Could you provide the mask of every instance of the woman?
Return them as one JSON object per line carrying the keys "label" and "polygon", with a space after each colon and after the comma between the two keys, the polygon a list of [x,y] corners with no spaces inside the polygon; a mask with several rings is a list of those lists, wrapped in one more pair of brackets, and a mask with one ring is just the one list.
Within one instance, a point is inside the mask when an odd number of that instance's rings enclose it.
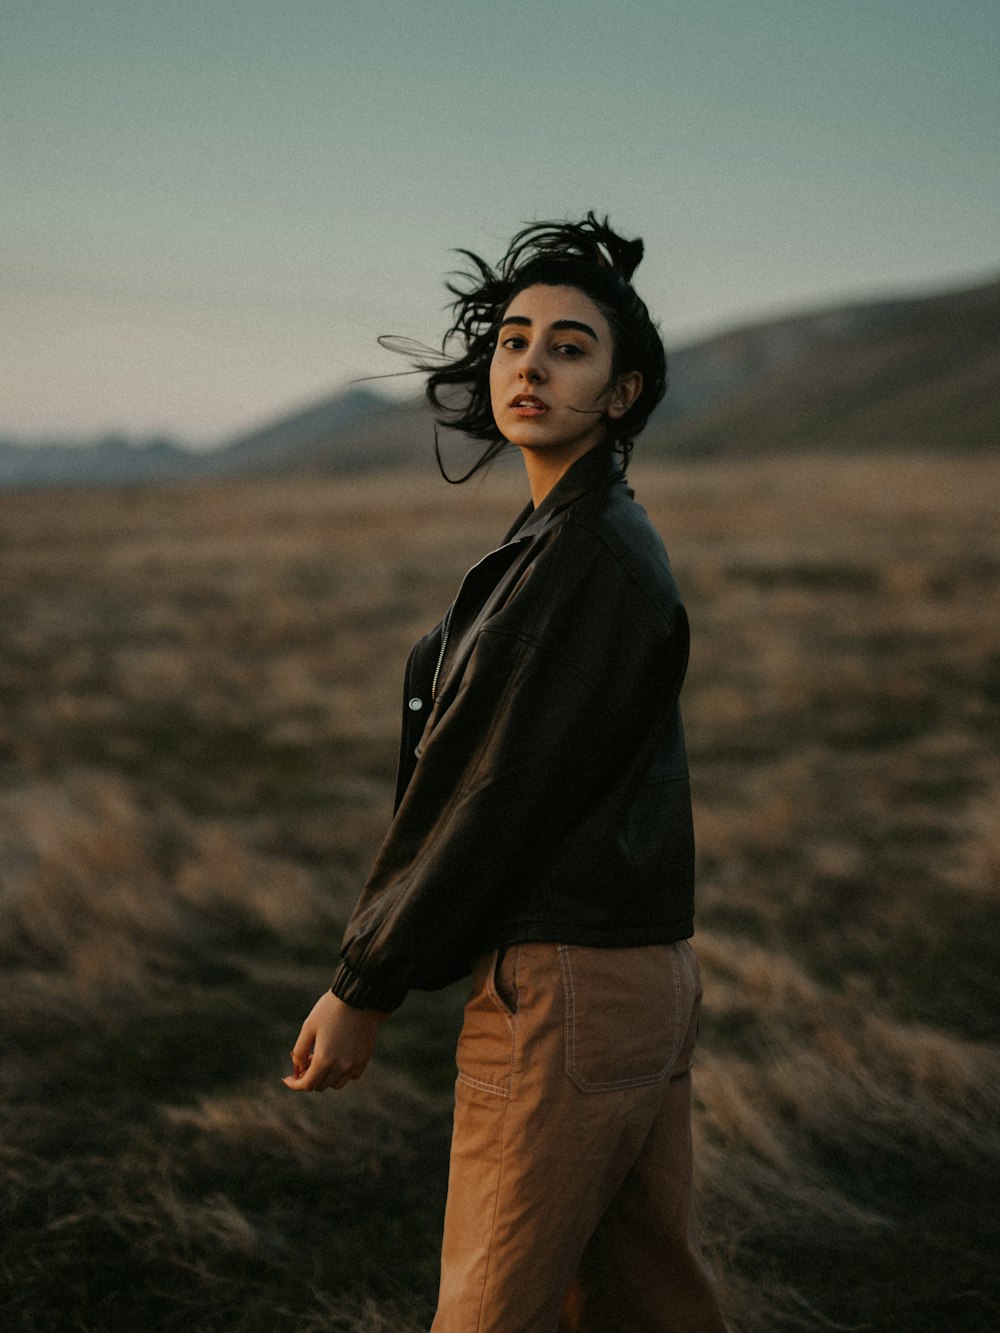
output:
{"label": "woman", "polygon": [[467,251],[475,272],[453,292],[455,323],[443,342],[462,351],[430,370],[427,394],[441,421],[487,443],[480,465],[511,444],[522,452],[532,498],[501,544],[469,571],[442,622],[415,646],[407,667],[395,817],[347,928],[338,972],[299,1033],[287,1086],[301,1091],[340,1087],[360,1076],[372,1054],[378,1028],[411,987],[434,988],[473,974],[457,1055],[458,1079],[436,1333],[724,1331],[711,1277],[700,1252],[692,1206],[689,1071],[700,999],[697,964],[687,941],[693,930],[693,844],[686,760],[677,700],[688,658],[688,622],[661,542],[626,483],[624,471],[634,439],[665,392],[666,364],[660,337],[630,279],[643,251],[589,214],[580,224],[540,223],[517,234],[497,271]]}

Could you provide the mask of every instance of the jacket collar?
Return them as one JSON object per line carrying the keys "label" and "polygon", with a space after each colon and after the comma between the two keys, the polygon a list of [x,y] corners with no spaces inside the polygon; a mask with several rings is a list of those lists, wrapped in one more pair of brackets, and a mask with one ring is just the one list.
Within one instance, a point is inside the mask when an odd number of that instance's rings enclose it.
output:
{"label": "jacket collar", "polygon": [[615,454],[607,445],[596,446],[574,462],[545,496],[537,508],[529,503],[520,513],[505,538],[505,542],[532,537],[538,534],[552,518],[588,492],[624,480],[625,473]]}

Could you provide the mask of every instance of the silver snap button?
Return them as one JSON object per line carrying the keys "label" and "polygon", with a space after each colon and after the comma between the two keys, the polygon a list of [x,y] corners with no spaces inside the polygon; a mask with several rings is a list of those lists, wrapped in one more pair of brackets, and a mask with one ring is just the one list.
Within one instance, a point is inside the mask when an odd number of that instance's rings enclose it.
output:
{"label": "silver snap button", "polygon": [[408,702],[408,706],[410,710],[415,712],[421,710],[423,706],[423,701],[418,697],[413,697]]}

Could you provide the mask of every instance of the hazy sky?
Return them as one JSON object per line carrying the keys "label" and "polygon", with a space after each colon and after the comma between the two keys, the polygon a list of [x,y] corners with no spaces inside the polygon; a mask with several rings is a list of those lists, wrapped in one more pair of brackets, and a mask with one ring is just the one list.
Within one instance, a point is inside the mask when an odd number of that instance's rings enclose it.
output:
{"label": "hazy sky", "polygon": [[637,282],[672,346],[754,316],[846,298],[956,285],[1000,271],[1000,12],[994,0],[520,0],[20,0],[0,0],[0,221],[3,237],[0,435],[167,431],[201,443],[234,433],[334,390],[353,376],[400,368],[374,341],[383,331],[434,341],[443,329],[444,275],[462,244],[495,259],[522,221],[598,210],[648,244]]}

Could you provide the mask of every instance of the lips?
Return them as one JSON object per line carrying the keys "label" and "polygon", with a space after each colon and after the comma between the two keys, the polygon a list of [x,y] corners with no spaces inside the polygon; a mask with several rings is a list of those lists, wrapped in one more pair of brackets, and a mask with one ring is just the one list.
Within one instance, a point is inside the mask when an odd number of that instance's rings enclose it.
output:
{"label": "lips", "polygon": [[548,410],[548,405],[541,399],[533,395],[519,394],[508,404],[512,410],[523,416],[536,416]]}

